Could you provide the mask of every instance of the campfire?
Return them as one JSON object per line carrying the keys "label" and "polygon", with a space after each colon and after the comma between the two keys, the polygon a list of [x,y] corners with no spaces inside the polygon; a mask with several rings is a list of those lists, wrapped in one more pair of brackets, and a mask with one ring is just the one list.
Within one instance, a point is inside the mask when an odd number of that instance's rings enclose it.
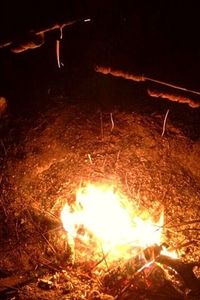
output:
{"label": "campfire", "polygon": [[[146,211],[140,211],[137,205],[129,200],[113,186],[98,184],[87,184],[86,186],[78,189],[76,193],[76,199],[71,203],[66,203],[61,212],[61,218],[63,226],[67,233],[67,238],[73,258],[73,264],[77,262],[79,264],[84,262],[84,266],[99,277],[102,283],[104,292],[113,295],[114,299],[132,299],[133,296],[137,297],[138,290],[141,290],[141,279],[146,281],[145,289],[151,288],[154,285],[159,288],[166,275],[169,277],[175,277],[174,283],[175,287],[171,286],[173,295],[177,293],[177,297],[179,297],[177,290],[181,293],[181,280],[185,280],[190,287],[198,291],[199,281],[192,272],[193,265],[186,266],[180,262],[178,252],[168,247],[167,240],[164,233],[164,211],[162,207],[151,215]],[[90,299],[96,299],[92,293]],[[159,283],[158,276],[163,279]],[[98,294],[99,299],[104,299]]]}
{"label": "campfire", "polygon": [[0,35],[1,69],[2,77],[0,91],[0,269],[0,299],[9,300],[200,300],[200,201],[200,125],[199,54],[197,24],[198,9],[185,5],[181,5],[142,3],[138,1],[126,1],[119,3],[112,1],[87,1],[49,1],[48,5],[33,1],[30,8],[17,0],[15,5],[7,1],[6,11],[2,10],[2,31]]}
{"label": "campfire", "polygon": [[[145,249],[154,245],[161,246],[166,255],[176,257],[176,253],[168,251],[162,246],[164,242],[163,228],[164,222],[164,213],[162,208],[155,216],[148,215],[148,212],[139,212],[138,208],[134,207],[127,198],[115,190],[112,186],[88,184],[85,188],[81,188],[77,190],[76,199],[71,205],[66,204],[61,213],[61,219],[68,236],[70,243],[76,252],[76,241],[81,241],[85,248],[85,254],[87,254],[87,249],[93,247],[92,252],[103,256],[106,261],[111,263],[114,261],[123,259],[124,261],[142,253]],[[94,254],[89,259],[93,260],[97,259]]]}
{"label": "campfire", "polygon": [[[181,300],[198,299],[200,291],[199,284],[198,236],[199,224],[198,211],[191,199],[198,199],[196,190],[181,172],[177,174],[177,166],[172,158],[169,164],[168,141],[176,158],[179,157],[181,149],[177,147],[177,138],[166,136],[173,126],[168,118],[164,136],[162,133],[164,113],[155,130],[151,122],[155,117],[145,118],[136,114],[118,111],[103,113],[95,110],[93,115],[73,107],[62,107],[62,110],[48,112],[51,121],[47,127],[40,127],[44,120],[39,120],[35,130],[31,131],[25,141],[23,153],[18,152],[18,156],[7,156],[7,160],[11,160],[7,175],[8,181],[3,180],[2,223],[2,258],[0,272],[0,296],[10,300],[14,297],[19,300],[42,299],[97,300],[129,300],[133,299],[164,300],[172,299]],[[182,137],[178,140],[182,148],[189,146]],[[172,174],[176,174],[175,180],[171,180]],[[58,132],[62,139],[57,140]],[[197,161],[196,152],[192,153]],[[164,160],[161,166],[160,157]],[[23,157],[31,151],[30,155]]]}

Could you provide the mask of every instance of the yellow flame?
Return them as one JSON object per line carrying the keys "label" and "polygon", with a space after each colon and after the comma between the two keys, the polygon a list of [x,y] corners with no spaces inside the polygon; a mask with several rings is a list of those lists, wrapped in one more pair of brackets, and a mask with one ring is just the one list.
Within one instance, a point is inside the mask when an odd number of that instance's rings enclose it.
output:
{"label": "yellow flame", "polygon": [[[122,258],[128,258],[132,256],[135,249],[143,249],[154,244],[161,245],[162,233],[162,227],[164,220],[163,214],[161,214],[159,221],[156,223],[149,217],[145,219],[135,215],[133,210],[125,197],[121,197],[118,193],[115,192],[113,187],[102,185],[101,186],[89,184],[84,188],[79,189],[76,194],[76,201],[74,205],[70,207],[67,203],[61,213],[61,219],[64,227],[71,239],[78,237],[87,244],[91,246],[91,239],[93,239],[103,250],[106,254],[109,253],[109,259],[110,261]],[[85,230],[80,231],[81,228]]]}

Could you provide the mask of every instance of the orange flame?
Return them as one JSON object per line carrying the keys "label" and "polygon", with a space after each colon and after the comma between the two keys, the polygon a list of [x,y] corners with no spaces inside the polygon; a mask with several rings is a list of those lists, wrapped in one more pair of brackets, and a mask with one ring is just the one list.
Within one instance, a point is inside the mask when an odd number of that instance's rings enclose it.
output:
{"label": "orange flame", "polygon": [[123,258],[128,259],[137,251],[145,248],[154,244],[160,245],[162,242],[162,228],[164,221],[164,216],[162,212],[157,223],[149,217],[145,219],[135,215],[134,211],[127,199],[114,191],[114,188],[104,185],[98,186],[89,184],[84,188],[79,189],[76,194],[76,201],[74,205],[70,207],[67,203],[61,213],[61,219],[64,227],[68,234],[69,238],[74,241],[78,236],[86,245],[91,245],[91,238],[101,248],[106,255],[106,259],[111,261]]}

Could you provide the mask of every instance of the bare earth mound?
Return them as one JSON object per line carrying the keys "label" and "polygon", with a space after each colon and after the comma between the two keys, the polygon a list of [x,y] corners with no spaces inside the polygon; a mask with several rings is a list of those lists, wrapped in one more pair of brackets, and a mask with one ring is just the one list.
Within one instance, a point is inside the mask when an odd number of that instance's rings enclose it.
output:
{"label": "bare earth mound", "polygon": [[[190,140],[181,130],[173,125],[169,115],[164,133],[162,137],[164,115],[156,114],[143,116],[133,110],[128,112],[121,109],[114,109],[109,112],[104,112],[88,105],[58,103],[31,123],[25,120],[20,120],[21,139],[17,145],[10,145],[5,154],[2,171],[0,212],[1,216],[0,238],[1,242],[0,265],[0,270],[8,272],[11,277],[23,274],[22,282],[24,287],[19,288],[20,280],[16,278],[17,288],[9,290],[4,299],[10,299],[8,295],[17,293],[16,299],[114,299],[115,295],[109,295],[109,290],[105,291],[99,287],[97,277],[91,275],[91,270],[80,270],[78,266],[70,266],[67,244],[60,221],[60,212],[63,206],[67,202],[73,201],[76,189],[88,182],[113,184],[141,209],[147,210],[153,214],[158,207],[164,206],[166,243],[171,247],[180,249],[181,260],[187,262],[200,262],[199,242],[200,216],[200,165],[198,161],[200,156],[200,142]],[[143,291],[126,298],[122,296],[117,299],[200,299],[186,297],[182,294],[166,294],[162,288],[153,294],[144,287]],[[44,280],[38,284],[38,278],[51,275],[50,283]],[[0,290],[5,291],[6,287],[15,285],[8,282]]]}

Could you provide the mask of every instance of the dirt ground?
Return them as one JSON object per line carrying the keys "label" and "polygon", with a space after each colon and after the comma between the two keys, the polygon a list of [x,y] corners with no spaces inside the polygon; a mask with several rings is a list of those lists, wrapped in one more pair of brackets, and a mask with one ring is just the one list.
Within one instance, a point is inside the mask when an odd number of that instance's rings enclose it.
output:
{"label": "dirt ground", "polygon": [[[114,299],[114,295],[101,291],[97,277],[77,266],[71,266],[68,260],[67,245],[60,222],[60,210],[67,201],[71,202],[78,187],[88,182],[113,184],[131,200],[136,206],[153,214],[158,207],[164,207],[165,221],[164,233],[166,242],[169,246],[178,248],[182,261],[200,263],[199,239],[200,207],[200,166],[199,112],[180,105],[169,106],[165,104],[160,106],[143,102],[138,104],[131,99],[132,105],[99,105],[79,99],[73,102],[73,93],[70,97],[50,95],[51,100],[47,107],[31,117],[8,114],[1,119],[1,164],[0,241],[1,245],[0,264],[1,277],[14,276],[21,276],[22,284],[17,279],[17,286],[3,294],[2,299],[63,299]],[[147,290],[120,299],[193,299],[180,294],[166,294],[163,289],[152,294]],[[169,107],[169,113],[164,132],[163,124],[166,112]],[[10,286],[10,282],[2,284],[0,279],[1,286]],[[47,284],[44,278],[50,279],[51,285]],[[37,284],[41,277],[44,282]],[[94,289],[98,284],[98,291]]]}

